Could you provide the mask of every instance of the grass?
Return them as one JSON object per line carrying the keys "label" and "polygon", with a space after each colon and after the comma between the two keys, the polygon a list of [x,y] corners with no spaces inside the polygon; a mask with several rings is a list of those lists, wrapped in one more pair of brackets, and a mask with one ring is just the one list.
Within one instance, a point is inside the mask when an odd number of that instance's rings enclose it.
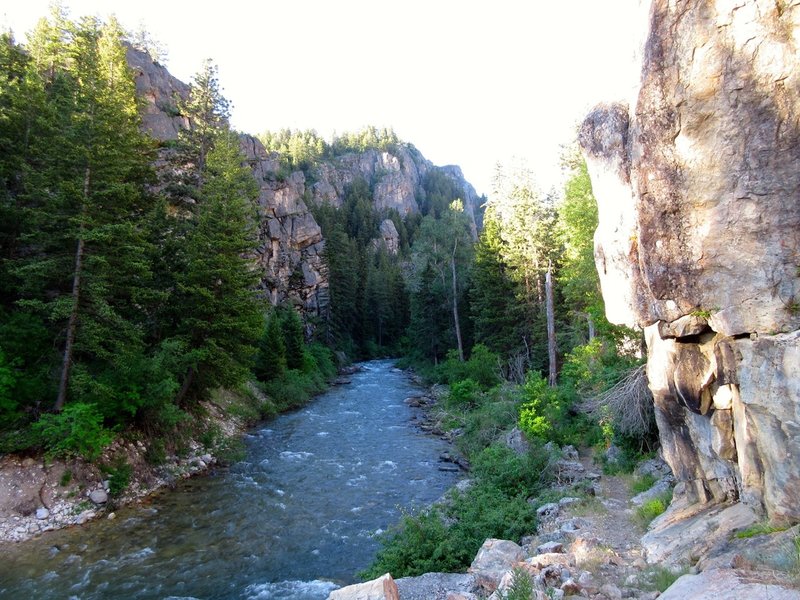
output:
{"label": "grass", "polygon": [[649,591],[657,591],[662,593],[668,588],[680,577],[688,572],[686,569],[675,571],[662,566],[652,566],[639,575],[639,584],[642,589]]}
{"label": "grass", "polygon": [[763,535],[785,531],[789,528],[785,526],[774,526],[767,523],[757,523],[743,530],[736,532],[733,536],[739,539],[746,539],[754,537],[754,536]]}
{"label": "grass", "polygon": [[637,507],[632,520],[643,529],[646,529],[655,518],[664,513],[670,502],[672,495],[672,491],[667,492],[645,503],[641,506]]}
{"label": "grass", "polygon": [[630,485],[631,494],[637,495],[650,489],[656,483],[657,479],[651,474],[647,473],[639,477],[634,478]]}

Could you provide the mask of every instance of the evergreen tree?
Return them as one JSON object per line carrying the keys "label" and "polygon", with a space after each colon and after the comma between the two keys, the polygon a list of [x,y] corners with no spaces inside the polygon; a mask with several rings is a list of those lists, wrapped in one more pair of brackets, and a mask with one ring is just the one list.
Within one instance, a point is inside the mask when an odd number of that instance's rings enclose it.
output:
{"label": "evergreen tree", "polygon": [[186,349],[185,360],[186,370],[177,400],[182,401],[192,388],[199,395],[211,387],[236,385],[246,378],[254,351],[253,344],[260,334],[261,322],[261,306],[254,292],[258,277],[252,262],[244,256],[255,246],[255,200],[257,188],[251,173],[243,164],[237,136],[223,128],[212,140],[204,163],[205,169],[198,179],[202,184],[198,191],[200,198],[182,246],[184,271],[177,275],[177,290],[172,302],[179,321],[176,333]]}
{"label": "evergreen tree", "polygon": [[263,382],[268,382],[284,374],[287,367],[286,352],[284,337],[277,310],[272,310],[266,318],[263,333],[258,343],[258,351],[255,359],[253,372],[258,379]]}
{"label": "evergreen tree", "polygon": [[516,289],[508,271],[508,267],[502,260],[502,241],[500,237],[500,224],[491,211],[484,216],[484,228],[475,249],[475,257],[471,275],[472,285],[470,289],[470,307],[474,325],[476,343],[481,343],[500,356],[507,357],[524,350],[521,317],[518,304],[515,297]]}
{"label": "evergreen tree", "polygon": [[304,361],[304,336],[302,320],[295,309],[288,307],[280,311],[283,313],[280,320],[285,349],[286,365],[288,369],[302,369]]}
{"label": "evergreen tree", "polygon": [[137,303],[149,283],[149,269],[143,257],[148,253],[141,227],[151,201],[143,190],[149,174],[149,145],[139,130],[139,119],[133,79],[126,62],[119,25],[113,20],[104,25],[92,18],[74,24],[57,17],[53,22],[42,21],[32,37],[29,82],[42,111],[26,123],[25,163],[16,205],[23,215],[24,229],[19,238],[26,248],[25,254],[9,263],[9,271],[17,283],[18,305],[40,314],[64,334],[56,410],[60,410],[66,401],[73,370],[95,374],[115,367],[124,352],[141,344],[137,322],[142,319]]}

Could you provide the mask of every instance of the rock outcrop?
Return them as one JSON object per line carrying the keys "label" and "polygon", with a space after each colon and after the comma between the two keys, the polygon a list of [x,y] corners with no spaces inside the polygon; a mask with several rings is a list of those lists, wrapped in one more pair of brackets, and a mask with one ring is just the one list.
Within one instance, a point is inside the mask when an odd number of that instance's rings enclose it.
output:
{"label": "rock outcrop", "polygon": [[595,239],[595,255],[610,321],[645,328],[648,347],[648,371],[664,455],[679,483],[675,493],[690,503],[742,502],[776,522],[800,521],[800,278],[800,36],[800,1],[746,0],[723,2],[653,0],[649,3],[649,31],[640,50],[641,78],[631,103],[599,105],[586,119],[579,134],[599,205],[599,225]]}
{"label": "rock outcrop", "polygon": [[[375,208],[385,217],[390,210],[396,210],[401,217],[419,213],[426,175],[438,169],[462,190],[464,205],[471,220],[475,240],[481,222],[480,199],[457,166],[436,167],[410,144],[397,144],[389,150],[368,149],[362,152],[347,153],[314,165],[310,173],[312,182],[307,182],[303,172],[282,173],[279,154],[267,152],[259,140],[243,133],[240,137],[242,150],[259,186],[259,240],[253,254],[261,273],[261,289],[273,305],[287,301],[302,309],[305,314],[319,315],[328,303],[328,276],[321,254],[325,244],[321,230],[308,207],[307,201],[342,206],[349,187],[359,179],[369,184]],[[143,99],[142,116],[144,130],[163,143],[176,139],[180,130],[191,125],[180,112],[180,101],[188,96],[189,88],[143,52],[128,46],[127,59],[134,72],[137,92]],[[386,218],[380,225],[380,238],[374,241],[394,254],[399,250],[400,237],[393,222]]]}

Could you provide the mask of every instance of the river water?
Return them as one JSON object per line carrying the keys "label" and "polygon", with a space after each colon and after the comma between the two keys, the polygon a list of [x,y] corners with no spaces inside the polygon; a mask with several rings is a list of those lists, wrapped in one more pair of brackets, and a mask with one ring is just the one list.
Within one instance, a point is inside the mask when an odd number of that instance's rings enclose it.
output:
{"label": "river water", "polygon": [[402,400],[420,392],[403,373],[393,368],[390,360],[364,363],[364,371],[353,375],[351,384],[333,388],[304,409],[280,417],[251,431],[246,437],[247,455],[244,461],[208,476],[185,481],[174,491],[158,496],[149,506],[121,509],[113,521],[105,520],[58,532],[0,550],[0,598],[31,600],[60,599],[185,599],[322,600],[335,588],[356,581],[355,574],[370,564],[379,546],[375,535],[399,519],[402,510],[435,502],[455,481],[456,474],[440,471],[438,458],[446,443],[417,431],[410,422],[413,412]]}

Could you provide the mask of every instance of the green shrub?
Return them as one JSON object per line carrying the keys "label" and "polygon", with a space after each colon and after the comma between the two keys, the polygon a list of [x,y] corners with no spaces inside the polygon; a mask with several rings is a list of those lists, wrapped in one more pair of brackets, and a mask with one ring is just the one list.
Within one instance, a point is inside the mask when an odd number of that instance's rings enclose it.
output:
{"label": "green shrub", "polygon": [[161,439],[154,439],[148,446],[144,456],[146,462],[152,466],[158,466],[163,465],[166,461],[166,450],[164,441]]}
{"label": "green shrub", "polygon": [[478,344],[473,347],[469,360],[461,361],[456,350],[449,350],[446,359],[436,369],[436,380],[441,383],[453,384],[464,380],[471,379],[483,390],[488,390],[500,382],[498,375],[498,356],[482,344]]}
{"label": "green shrub", "polygon": [[483,543],[488,538],[517,539],[534,531],[536,526],[535,511],[523,496],[509,497],[499,490],[489,485],[478,483],[465,492],[456,492],[452,494],[448,505],[435,507],[415,515],[405,515],[399,525],[390,529],[381,539],[383,545],[372,566],[359,575],[366,580],[377,577],[388,571],[395,577],[413,576],[428,572],[454,572],[463,570],[468,566]]}
{"label": "green shrub", "polygon": [[650,489],[656,482],[656,478],[650,473],[647,473],[637,478],[631,483],[631,492],[635,495],[641,493]]}
{"label": "green shrub", "polygon": [[533,581],[529,572],[516,566],[512,571],[512,581],[506,592],[502,594],[502,600],[531,600],[535,597]]}
{"label": "green shrub", "polygon": [[666,510],[671,500],[672,493],[671,490],[664,494],[645,503],[637,508],[634,514],[634,521],[643,528],[647,528],[652,521]]}
{"label": "green shrub", "polygon": [[499,442],[484,449],[473,461],[473,474],[483,483],[501,491],[504,495],[510,497],[521,495],[528,497],[538,494],[548,481],[548,474],[547,465],[549,458],[548,454],[540,447],[534,444],[530,451],[523,455],[518,455],[503,443]]}
{"label": "green shrub", "polygon": [[509,388],[500,387],[488,393],[488,397],[475,408],[467,413],[459,413],[458,418],[458,426],[462,431],[461,435],[456,438],[456,444],[459,450],[470,460],[488,446],[497,440],[517,419],[519,407],[519,399],[515,392]]}
{"label": "green shrub", "polygon": [[33,424],[33,430],[46,450],[48,455],[52,457],[58,456],[71,457],[79,456],[91,461],[96,459],[102,451],[113,439],[112,432],[103,426],[103,420],[101,415],[94,405],[80,402],[76,402],[66,405],[60,413],[42,415],[39,421]]}
{"label": "green shrub", "polygon": [[480,389],[477,383],[473,380],[469,378],[461,381],[454,382],[450,384],[450,390],[447,399],[447,404],[451,407],[463,409],[471,409],[478,405],[480,394]]}
{"label": "green shrub", "polygon": [[132,467],[124,458],[120,457],[110,465],[101,465],[101,471],[107,475],[109,480],[109,494],[112,498],[117,497],[129,486],[132,473]]}
{"label": "green shrub", "polygon": [[72,471],[69,469],[65,469],[60,479],[59,484],[62,487],[66,487],[71,482],[72,478]]}

